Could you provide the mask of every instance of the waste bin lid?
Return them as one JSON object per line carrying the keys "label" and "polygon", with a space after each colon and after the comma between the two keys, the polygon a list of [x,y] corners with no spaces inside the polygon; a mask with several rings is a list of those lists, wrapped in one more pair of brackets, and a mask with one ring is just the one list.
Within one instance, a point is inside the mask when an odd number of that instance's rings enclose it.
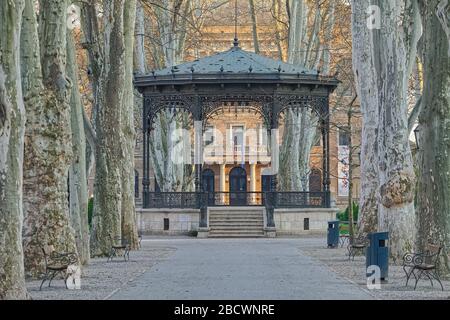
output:
{"label": "waste bin lid", "polygon": [[369,233],[368,236],[370,238],[382,239],[387,240],[389,239],[389,232],[377,232],[373,233]]}

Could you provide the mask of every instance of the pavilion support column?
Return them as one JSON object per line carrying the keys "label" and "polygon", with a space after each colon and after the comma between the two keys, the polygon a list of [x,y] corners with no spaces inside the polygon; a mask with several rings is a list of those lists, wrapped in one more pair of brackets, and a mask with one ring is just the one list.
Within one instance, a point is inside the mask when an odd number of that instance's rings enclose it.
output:
{"label": "pavilion support column", "polygon": [[143,119],[143,177],[142,181],[143,187],[143,208],[149,208],[150,204],[150,200],[149,196],[150,188],[149,189],[150,181],[149,175],[150,157],[150,129],[148,121],[148,113],[151,107],[151,100],[148,98],[144,98]]}
{"label": "pavilion support column", "polygon": [[331,182],[330,175],[330,154],[329,135],[330,129],[329,114],[328,109],[329,111],[328,99],[326,99],[324,110],[322,116],[322,122],[321,126],[322,131],[323,153],[322,161],[323,183],[323,190],[326,194],[325,201],[324,205],[329,208],[331,205],[331,199],[330,186]]}
{"label": "pavilion support column", "polygon": [[219,186],[219,191],[221,192],[220,199],[221,203],[224,204],[225,204],[226,198],[226,196],[224,192],[226,192],[226,182],[225,167],[225,163],[221,164],[220,165]]}
{"label": "pavilion support column", "polygon": [[203,125],[202,106],[199,97],[197,97],[197,102],[195,106],[194,119],[194,154],[195,176],[195,189],[197,197],[197,201],[200,211],[199,222],[199,226],[197,236],[200,237],[207,237],[209,232],[208,224],[207,209],[207,200],[203,191],[202,180],[202,169],[204,157],[203,152]]}
{"label": "pavilion support column", "polygon": [[194,138],[194,153],[195,175],[195,192],[203,192],[202,185],[202,176],[203,154],[203,121],[197,119],[194,123],[194,131],[195,129]]}
{"label": "pavilion support column", "polygon": [[270,127],[271,159],[271,176],[270,191],[267,198],[265,202],[266,212],[266,226],[265,230],[266,236],[271,237],[276,236],[274,216],[274,212],[276,205],[277,198],[276,194],[277,190],[277,178],[279,167],[279,129],[278,112],[279,108],[278,101],[275,99],[272,107]]}
{"label": "pavilion support column", "polygon": [[279,161],[279,143],[278,145],[279,137],[279,133],[278,122],[277,120],[276,127],[271,127],[271,166],[272,172],[271,185],[270,187],[272,192],[278,191],[277,190],[278,179]]}
{"label": "pavilion support column", "polygon": [[252,192],[251,195],[251,203],[254,204],[256,203],[256,194],[253,192],[256,192],[256,163],[250,163],[250,192]]}

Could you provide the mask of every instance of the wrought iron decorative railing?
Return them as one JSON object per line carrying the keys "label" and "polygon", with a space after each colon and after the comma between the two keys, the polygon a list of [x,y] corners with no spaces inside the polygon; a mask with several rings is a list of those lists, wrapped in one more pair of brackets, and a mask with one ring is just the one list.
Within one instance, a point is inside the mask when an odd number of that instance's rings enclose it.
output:
{"label": "wrought iron decorative railing", "polygon": [[330,192],[148,192],[144,197],[144,208],[198,208],[212,206],[269,206],[275,208],[330,208]]}
{"label": "wrought iron decorative railing", "polygon": [[274,192],[274,198],[275,207],[278,208],[326,208],[330,206],[329,196],[329,192]]}
{"label": "wrought iron decorative railing", "polygon": [[144,203],[144,208],[198,208],[201,201],[202,194],[194,192],[148,192],[148,198],[146,198],[144,193],[144,199],[148,199]]}

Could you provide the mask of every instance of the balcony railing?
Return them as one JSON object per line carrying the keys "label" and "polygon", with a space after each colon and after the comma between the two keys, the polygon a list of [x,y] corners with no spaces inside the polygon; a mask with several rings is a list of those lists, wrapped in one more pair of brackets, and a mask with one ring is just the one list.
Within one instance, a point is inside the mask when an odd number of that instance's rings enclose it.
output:
{"label": "balcony railing", "polygon": [[253,155],[266,156],[270,156],[269,148],[265,145],[247,146],[243,147],[242,145],[235,145],[231,147],[224,145],[214,144],[212,145],[208,145],[205,149],[205,156],[214,156],[223,155],[240,156],[244,155],[246,156]]}
{"label": "balcony railing", "polygon": [[270,206],[276,208],[330,208],[330,196],[329,192],[148,192],[144,197],[144,208],[198,208],[210,206]]}

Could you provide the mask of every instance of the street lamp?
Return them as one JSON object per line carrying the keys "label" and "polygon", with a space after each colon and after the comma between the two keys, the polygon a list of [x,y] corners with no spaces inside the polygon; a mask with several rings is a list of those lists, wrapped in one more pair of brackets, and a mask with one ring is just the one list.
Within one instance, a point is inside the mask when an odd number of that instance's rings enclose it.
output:
{"label": "street lamp", "polygon": [[416,128],[414,130],[414,134],[416,145],[417,150],[419,150],[420,149],[419,144],[419,135],[418,137],[419,131],[420,131],[418,126],[416,126]]}

